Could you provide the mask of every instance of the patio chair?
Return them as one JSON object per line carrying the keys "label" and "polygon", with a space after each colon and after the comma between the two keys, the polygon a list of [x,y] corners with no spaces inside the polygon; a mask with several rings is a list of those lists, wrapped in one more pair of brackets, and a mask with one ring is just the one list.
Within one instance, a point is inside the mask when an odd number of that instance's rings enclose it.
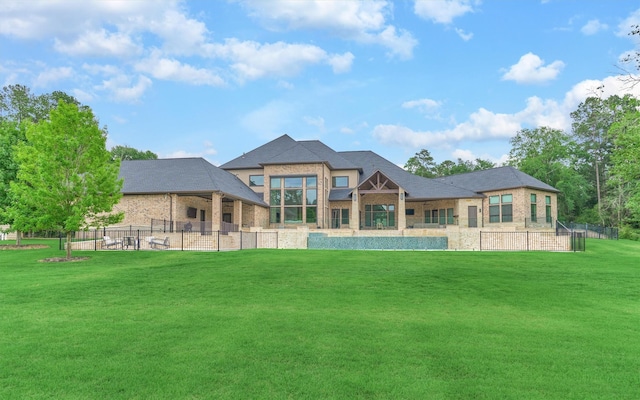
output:
{"label": "patio chair", "polygon": [[103,236],[102,248],[108,248],[106,249],[116,248],[120,247],[122,250],[123,246],[123,243],[121,239],[111,239],[110,236]]}
{"label": "patio chair", "polygon": [[150,247],[156,249],[160,248],[167,249],[169,248],[169,237],[167,236],[163,240],[152,238],[151,239],[150,243]]}

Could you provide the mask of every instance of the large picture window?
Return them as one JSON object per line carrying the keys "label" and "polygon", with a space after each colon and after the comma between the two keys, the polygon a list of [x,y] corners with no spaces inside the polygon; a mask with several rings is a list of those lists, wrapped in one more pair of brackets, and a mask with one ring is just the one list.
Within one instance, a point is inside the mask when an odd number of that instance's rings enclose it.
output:
{"label": "large picture window", "polygon": [[270,223],[296,224],[305,223],[317,223],[317,176],[288,176],[286,177],[272,177],[270,181],[271,185],[270,192]]}
{"label": "large picture window", "polygon": [[512,194],[504,194],[502,195],[495,195],[489,197],[489,223],[509,222],[513,222],[513,198]]}
{"label": "large picture window", "polygon": [[396,227],[395,218],[395,204],[377,204],[371,205],[369,204],[365,206],[365,226],[371,228],[377,228],[379,229],[389,227]]}

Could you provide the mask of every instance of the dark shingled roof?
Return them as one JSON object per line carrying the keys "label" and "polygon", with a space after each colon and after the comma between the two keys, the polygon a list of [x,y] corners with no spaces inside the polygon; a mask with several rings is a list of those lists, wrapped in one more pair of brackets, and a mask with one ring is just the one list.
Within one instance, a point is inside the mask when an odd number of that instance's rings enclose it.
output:
{"label": "dark shingled roof", "polygon": [[316,140],[308,141],[296,141],[287,135],[284,135],[278,138],[236,158],[220,166],[223,169],[252,169],[261,168],[265,165],[282,164],[321,163],[327,163],[331,169],[358,169],[358,167],[342,157],[336,152],[321,142]]}
{"label": "dark shingled roof", "polygon": [[505,166],[496,168],[436,178],[437,181],[458,187],[462,187],[479,192],[483,192],[524,187],[542,190],[552,192],[559,192],[557,189],[511,166]]}
{"label": "dark shingled roof", "polygon": [[253,191],[234,175],[211,164],[202,158],[178,158],[174,159],[140,160],[121,161],[120,178],[124,179],[122,194],[152,194],[162,193],[199,194],[217,192],[224,193],[228,197],[240,199],[247,202],[267,206],[261,196]]}
{"label": "dark shingled roof", "polygon": [[341,156],[362,168],[363,172],[361,175],[359,185],[365,182],[378,171],[398,185],[405,189],[408,200],[428,200],[458,198],[476,198],[484,196],[468,189],[450,185],[431,179],[420,177],[409,172],[371,151],[352,151],[348,152],[338,152]]}

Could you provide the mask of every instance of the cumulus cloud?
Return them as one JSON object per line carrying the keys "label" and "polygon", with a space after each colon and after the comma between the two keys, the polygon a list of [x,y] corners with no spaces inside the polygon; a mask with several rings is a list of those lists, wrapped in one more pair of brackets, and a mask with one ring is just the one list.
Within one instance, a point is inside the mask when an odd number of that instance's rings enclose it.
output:
{"label": "cumulus cloud", "polygon": [[54,49],[59,52],[75,56],[112,57],[129,57],[141,52],[141,46],[133,42],[129,35],[119,32],[108,32],[104,29],[87,32],[82,34],[74,40],[69,42],[65,42],[58,38],[54,38]]}
{"label": "cumulus cloud", "polygon": [[272,77],[291,76],[297,74],[306,66],[321,63],[326,63],[332,66],[334,71],[342,72],[349,67],[353,57],[349,52],[342,55],[329,55],[321,48],[313,45],[297,44],[291,44],[280,42],[263,44],[252,41],[241,41],[237,39],[228,39],[222,44],[216,44],[212,46],[212,55],[221,58],[228,60],[232,63],[231,67],[240,81],[253,80],[265,77]]}
{"label": "cumulus cloud", "polygon": [[38,74],[33,83],[33,87],[46,87],[50,84],[69,78],[73,76],[73,69],[69,67],[56,67],[47,69]]}
{"label": "cumulus cloud", "polygon": [[147,89],[152,86],[152,81],[147,77],[142,75],[138,76],[137,82],[133,82],[133,79],[126,75],[122,74],[103,81],[102,84],[96,86],[95,89],[108,92],[113,100],[121,102],[134,103],[138,102]]}
{"label": "cumulus cloud", "polygon": [[174,59],[164,58],[156,53],[150,57],[137,63],[135,67],[137,71],[147,73],[157,79],[167,80],[187,83],[193,85],[223,86],[225,82],[222,78],[215,73],[209,70],[201,68],[197,68],[180,62]]}
{"label": "cumulus cloud", "polygon": [[455,32],[457,33],[459,37],[465,41],[468,41],[472,39],[473,37],[473,33],[467,33],[463,30],[458,28],[455,28]]}
{"label": "cumulus cloud", "polygon": [[544,61],[538,56],[530,52],[522,56],[518,62],[510,67],[502,77],[503,80],[511,80],[523,84],[530,84],[543,83],[555,79],[564,67],[565,64],[561,61],[555,61],[545,66]]}
{"label": "cumulus cloud", "polygon": [[260,0],[245,0],[240,1],[249,11],[251,16],[257,19],[271,29],[302,30],[322,30],[347,40],[371,44],[377,44],[387,48],[389,55],[406,59],[412,56],[413,49],[417,44],[417,40],[408,32],[387,23],[387,16],[391,14],[393,4],[388,1],[375,0],[367,1],[342,1],[338,2],[318,0],[297,1],[277,0],[264,1]]}
{"label": "cumulus cloud", "polygon": [[435,109],[439,108],[443,104],[439,101],[427,98],[423,98],[425,99],[412,100],[404,102],[402,105],[403,108],[418,108],[421,112],[426,113],[430,112]]}
{"label": "cumulus cloud", "polygon": [[383,124],[374,127],[372,133],[373,137],[382,144],[410,149],[432,147],[451,147],[465,141],[479,142],[497,139],[508,139],[512,137],[522,128],[544,126],[567,131],[571,129],[571,121],[570,114],[588,97],[596,95],[596,90],[601,90],[601,97],[630,94],[636,97],[640,97],[640,85],[629,87],[617,76],[612,76],[601,80],[585,80],[573,86],[561,100],[543,99],[536,97],[527,98],[523,109],[512,114],[498,113],[482,108],[469,115],[467,121],[457,124],[451,128],[440,130],[417,130],[403,125]]}
{"label": "cumulus cloud", "polygon": [[474,6],[480,2],[476,1],[466,0],[415,0],[414,13],[424,19],[430,20],[436,23],[449,24],[456,18],[469,13],[474,12]]}
{"label": "cumulus cloud", "polygon": [[595,19],[594,20],[590,20],[581,28],[581,32],[586,35],[593,35],[608,29],[608,25],[600,22],[599,20]]}

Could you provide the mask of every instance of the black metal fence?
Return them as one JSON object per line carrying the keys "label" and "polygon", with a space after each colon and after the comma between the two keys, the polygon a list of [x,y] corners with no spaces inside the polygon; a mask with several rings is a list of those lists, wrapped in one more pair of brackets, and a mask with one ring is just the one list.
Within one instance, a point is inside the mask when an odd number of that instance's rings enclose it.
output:
{"label": "black metal fence", "polygon": [[604,226],[584,223],[585,224],[575,223],[562,224],[561,229],[566,229],[576,231],[582,231],[587,238],[605,239],[618,240],[618,228]]}
{"label": "black metal fence", "polygon": [[[80,250],[168,250],[193,251],[225,251],[260,248],[278,248],[278,232],[259,232],[191,231],[165,232],[148,229],[100,229],[102,230],[84,231],[75,233],[72,242],[73,249]],[[64,250],[66,243],[66,237],[60,236],[59,249]]]}
{"label": "black metal fence", "polygon": [[559,234],[555,232],[531,232],[527,231],[523,232],[488,232],[480,231],[480,250],[493,251],[585,251],[585,236],[582,232],[570,231]]}

